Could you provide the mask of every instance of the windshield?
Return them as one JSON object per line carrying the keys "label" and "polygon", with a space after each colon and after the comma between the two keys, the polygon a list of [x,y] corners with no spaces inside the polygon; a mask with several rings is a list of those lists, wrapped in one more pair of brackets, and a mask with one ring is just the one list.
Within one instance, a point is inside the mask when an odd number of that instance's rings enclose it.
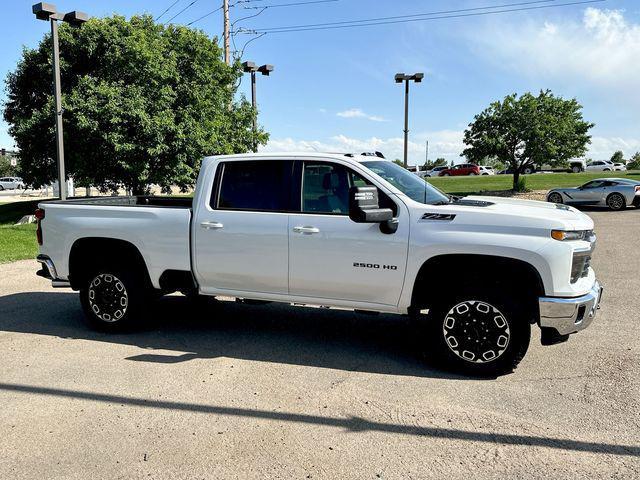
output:
{"label": "windshield", "polygon": [[393,185],[414,201],[426,204],[432,204],[449,203],[449,197],[416,175],[411,173],[402,167],[390,161],[369,161],[360,163]]}

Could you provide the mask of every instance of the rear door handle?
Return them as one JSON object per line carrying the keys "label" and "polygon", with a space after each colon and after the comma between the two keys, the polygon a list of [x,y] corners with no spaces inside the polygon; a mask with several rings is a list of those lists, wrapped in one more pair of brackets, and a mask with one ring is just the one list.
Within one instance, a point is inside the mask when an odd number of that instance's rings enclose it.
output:
{"label": "rear door handle", "polygon": [[202,228],[207,229],[222,229],[224,225],[222,223],[218,222],[203,222],[200,224]]}
{"label": "rear door handle", "polygon": [[293,228],[294,233],[309,234],[313,234],[320,233],[320,232],[319,228],[311,226],[297,226]]}

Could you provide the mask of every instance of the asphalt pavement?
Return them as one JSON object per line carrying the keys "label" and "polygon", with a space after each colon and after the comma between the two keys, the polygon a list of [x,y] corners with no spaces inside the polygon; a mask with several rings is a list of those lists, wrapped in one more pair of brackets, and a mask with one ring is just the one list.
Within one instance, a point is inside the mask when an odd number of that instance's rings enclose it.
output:
{"label": "asphalt pavement", "polygon": [[541,347],[536,327],[528,355],[513,374],[487,381],[454,375],[427,364],[411,349],[411,331],[403,317],[272,305],[256,306],[228,302],[197,308],[181,296],[165,297],[155,309],[155,323],[136,332],[116,335],[93,332],[83,325],[77,293],[55,289],[35,275],[36,263],[28,260],[0,266],[0,478],[22,479],[93,478],[153,479],[394,478],[640,478],[640,256],[636,255],[640,231],[640,209],[623,212],[592,211],[599,240],[593,264],[606,289],[601,309],[592,326],[559,346]]}

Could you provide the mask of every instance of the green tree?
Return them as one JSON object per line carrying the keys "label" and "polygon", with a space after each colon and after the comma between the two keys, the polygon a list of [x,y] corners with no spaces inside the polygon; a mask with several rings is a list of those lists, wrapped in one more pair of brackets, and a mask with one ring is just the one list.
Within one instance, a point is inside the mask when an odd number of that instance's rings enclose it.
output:
{"label": "green tree", "polygon": [[16,174],[15,169],[11,164],[11,158],[7,155],[0,155],[0,177],[10,176],[14,176]]}
{"label": "green tree", "polygon": [[394,159],[393,162],[394,163],[400,166],[404,167],[404,162],[402,160],[398,159]]}
{"label": "green tree", "polygon": [[636,170],[640,169],[640,152],[636,152],[630,159],[628,164],[627,165],[627,169],[630,170]]}
{"label": "green tree", "polygon": [[618,150],[612,155],[611,160],[612,163],[624,163],[624,155],[622,151]]}
{"label": "green tree", "polygon": [[[128,20],[121,16],[92,19],[80,28],[60,25],[61,70],[64,114],[65,154],[68,174],[74,177],[77,185],[93,185],[104,191],[125,187],[137,194],[146,192],[151,184],[160,185],[165,192],[173,184],[185,189],[195,184],[201,160],[204,155],[237,153],[250,150],[254,143],[265,143],[268,135],[261,129],[254,135],[251,125],[255,113],[245,98],[233,101],[237,83],[242,73],[239,63],[229,67],[221,59],[222,53],[216,39],[209,39],[203,32],[179,26],[155,24],[150,16],[135,16]],[[16,69],[6,77],[8,96],[4,113],[9,129],[19,148],[21,174],[27,183],[42,185],[55,179],[55,130],[51,89],[50,36],[45,36],[36,49],[25,49]]]}
{"label": "green tree", "polygon": [[439,157],[434,161],[426,161],[422,168],[425,170],[430,170],[434,168],[439,166],[443,166],[447,165],[446,159],[441,157]]}
{"label": "green tree", "polygon": [[568,100],[554,96],[549,90],[541,92],[536,96],[528,92],[519,97],[516,93],[505,97],[503,101],[494,102],[487,109],[475,116],[474,120],[464,132],[464,142],[468,147],[460,154],[477,163],[488,157],[492,157],[508,166],[514,170],[513,187],[516,191],[519,184],[519,177],[525,167],[546,164],[559,165],[571,158],[583,155],[591,138],[587,131],[594,125],[583,120],[581,111],[583,107],[574,99]]}

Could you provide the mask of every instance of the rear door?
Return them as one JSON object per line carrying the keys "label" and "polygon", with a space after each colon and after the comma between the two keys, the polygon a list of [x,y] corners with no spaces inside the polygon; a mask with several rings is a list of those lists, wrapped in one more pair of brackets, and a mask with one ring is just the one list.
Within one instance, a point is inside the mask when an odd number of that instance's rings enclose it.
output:
{"label": "rear door", "polygon": [[313,298],[396,305],[399,299],[403,283],[407,256],[409,228],[408,213],[404,204],[396,203],[380,191],[380,207],[393,207],[400,221],[398,231],[393,234],[382,234],[379,224],[354,223],[348,216],[348,193],[351,186],[362,186],[372,184],[346,166],[338,163],[319,161],[301,161],[296,170],[296,183],[300,189],[300,212],[290,214],[289,237],[290,252],[289,261],[290,294]]}
{"label": "rear door", "polygon": [[222,290],[284,294],[288,293],[288,212],[290,208],[290,190],[293,161],[277,160],[240,161],[234,160],[219,164],[209,204],[199,210],[194,230],[195,262],[196,275],[204,293],[210,293]]}

